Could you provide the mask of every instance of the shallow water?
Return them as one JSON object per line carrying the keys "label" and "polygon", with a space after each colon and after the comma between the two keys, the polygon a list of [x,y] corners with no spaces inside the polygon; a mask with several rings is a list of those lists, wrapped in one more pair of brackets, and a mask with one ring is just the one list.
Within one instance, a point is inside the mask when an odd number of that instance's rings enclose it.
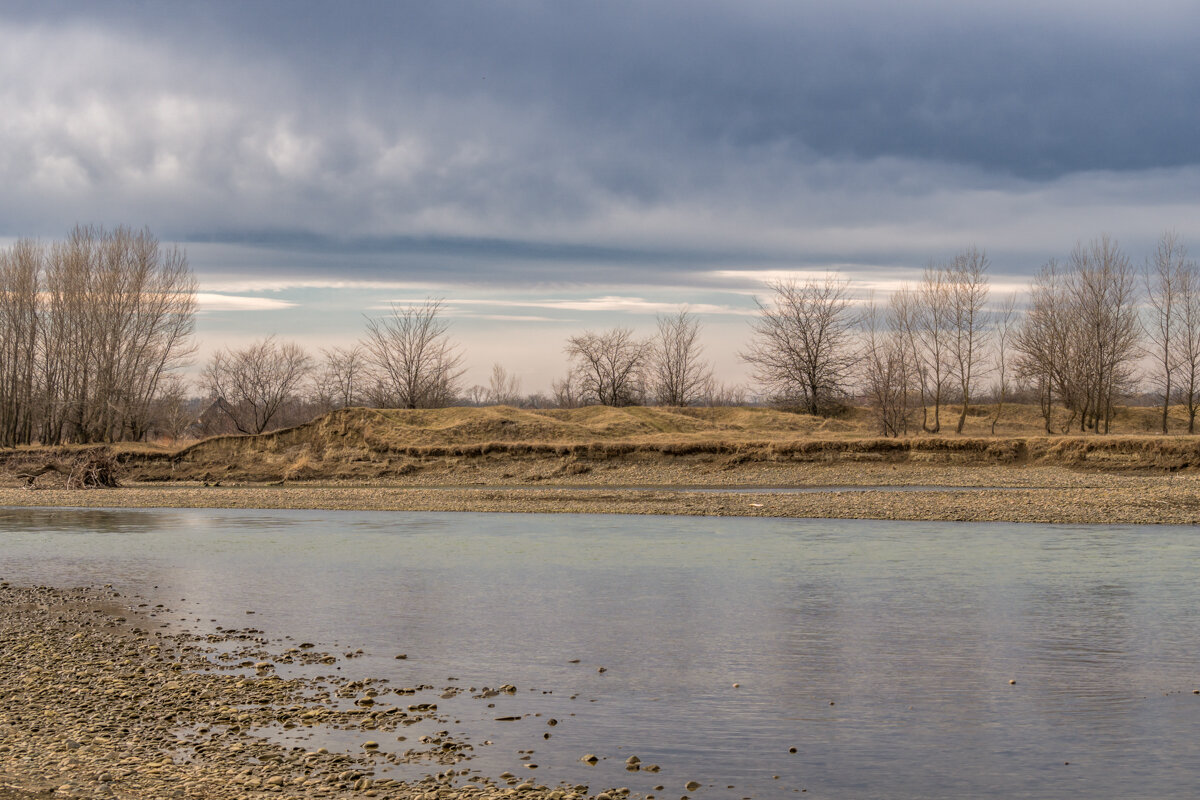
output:
{"label": "shallow water", "polygon": [[[689,779],[707,784],[692,797],[784,797],[803,790],[820,797],[1191,797],[1200,781],[1195,745],[1200,722],[1200,585],[1195,579],[1200,543],[1195,527],[1104,527],[812,520],[302,511],[0,509],[0,579],[63,586],[111,584],[175,610],[166,620],[198,630],[253,625],[271,635],[366,651],[363,657],[341,662],[341,675],[386,677],[395,685],[519,686],[512,698],[437,700],[477,746],[472,768],[525,775],[519,751],[533,749],[537,780],[623,786],[678,797]],[[362,734],[318,730],[304,745],[356,748]],[[629,754],[664,767],[658,775],[623,771]],[[593,769],[577,761],[587,751],[607,758]],[[508,724],[496,716],[542,713]]]}

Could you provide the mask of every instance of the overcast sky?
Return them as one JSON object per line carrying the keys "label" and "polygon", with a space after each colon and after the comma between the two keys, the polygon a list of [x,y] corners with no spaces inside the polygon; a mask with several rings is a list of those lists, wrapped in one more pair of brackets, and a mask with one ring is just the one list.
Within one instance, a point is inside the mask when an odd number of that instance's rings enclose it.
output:
{"label": "overcast sky", "polygon": [[1139,263],[1162,230],[1173,228],[1200,254],[1200,3],[1151,0],[1140,2],[817,2],[754,0],[735,2],[405,2],[55,3],[0,3],[0,238],[61,238],[76,223],[143,226],[185,247],[204,294],[199,331],[204,350],[273,333],[315,347],[348,342],[390,302],[444,296],[476,383],[499,361],[518,373],[531,392],[565,371],[562,342],[571,332],[626,324],[649,333],[656,313],[687,302],[703,314],[709,351],[727,381],[745,377],[736,357],[764,277],[841,270],[861,288],[886,289],[972,244],[988,251],[997,287],[1017,287],[1048,258],[1107,232]]}

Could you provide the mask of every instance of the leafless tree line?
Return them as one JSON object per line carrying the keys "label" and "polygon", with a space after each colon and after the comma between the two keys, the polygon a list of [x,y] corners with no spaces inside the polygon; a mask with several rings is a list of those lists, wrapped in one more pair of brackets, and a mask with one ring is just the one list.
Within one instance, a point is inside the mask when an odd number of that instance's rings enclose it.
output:
{"label": "leafless tree line", "polygon": [[1108,432],[1117,399],[1134,389],[1135,362],[1142,353],[1136,272],[1115,242],[1105,237],[1075,246],[1066,265],[1048,261],[1031,285],[1026,312],[1018,321],[1012,296],[995,309],[988,309],[987,255],[970,247],[948,263],[930,265],[918,286],[902,288],[891,296],[885,321],[873,306],[868,311],[865,388],[885,433],[895,436],[907,432],[910,403],[919,409],[922,430],[933,433],[942,429],[941,409],[950,401],[960,408],[955,430],[961,432],[982,377],[991,374],[997,402],[993,431],[1015,377],[1034,390],[1039,400],[1047,432],[1052,432],[1055,408],[1064,408],[1068,416],[1062,432],[1078,425],[1079,430]]}
{"label": "leafless tree line", "polygon": [[770,390],[777,403],[798,405],[811,414],[844,402],[857,388],[873,410],[882,433],[892,436],[905,435],[918,424],[912,415],[920,411],[919,429],[932,434],[941,431],[943,407],[953,400],[961,407],[955,429],[960,433],[986,364],[990,333],[988,310],[987,254],[970,247],[947,263],[930,263],[918,285],[904,285],[892,294],[884,309],[872,298],[860,309],[851,300],[848,281],[832,275],[802,283],[786,282],[770,284],[775,294],[771,303],[760,302],[761,316],[755,327],[755,340],[742,357],[753,367],[759,383]]}
{"label": "leafless tree line", "polygon": [[1031,286],[1028,310],[1014,340],[1017,372],[1037,389],[1047,432],[1052,432],[1052,408],[1056,402],[1070,413],[1063,432],[1078,424],[1078,429],[1108,432],[1117,398],[1133,390],[1141,341],[1136,270],[1115,242],[1104,236],[1088,244],[1078,244],[1064,266],[1052,261],[1043,267]]}
{"label": "leafless tree line", "polygon": [[[1107,236],[1076,247],[1064,265],[1050,260],[1032,282],[1025,311],[1018,314],[1016,294],[990,304],[987,254],[971,246],[945,262],[932,262],[916,283],[902,286],[883,303],[855,304],[848,281],[837,276],[771,283],[772,297],[760,303],[751,343],[741,355],[765,393],[775,404],[823,414],[857,398],[865,399],[885,435],[942,431],[948,406],[955,407],[954,431],[962,433],[973,401],[990,388],[993,434],[1007,400],[1015,393],[1033,394],[1041,403],[1047,431],[1109,431],[1116,401],[1136,388],[1137,360],[1150,353],[1158,365],[1151,377],[1161,388],[1165,413],[1171,401],[1185,404],[1191,431],[1200,399],[1200,279],[1175,235],[1167,234],[1140,275],[1117,245]],[[366,336],[356,347],[327,349],[318,363],[294,347],[267,339],[244,350],[218,353],[205,371],[206,386],[239,431],[256,432],[303,415],[351,405],[421,408],[461,403],[572,407],[591,404],[734,405],[745,403],[745,389],[717,385],[700,343],[701,321],[685,307],[658,318],[656,334],[643,339],[627,328],[583,332],[567,339],[568,375],[553,384],[553,396],[522,395],[519,379],[497,363],[487,384],[462,392],[462,354],[449,337],[440,300],[427,300],[424,304],[392,308],[390,316],[368,320]],[[1144,285],[1148,317],[1143,325],[1139,285]],[[302,401],[300,386],[311,387]]]}
{"label": "leafless tree line", "polygon": [[[957,406],[956,432],[963,431],[970,407],[988,381],[995,406],[991,427],[993,434],[1005,404],[1018,386],[1038,399],[1047,432],[1109,431],[1118,400],[1137,392],[1144,377],[1157,387],[1162,407],[1162,430],[1167,433],[1170,404],[1183,405],[1191,434],[1200,405],[1200,273],[1175,233],[1166,233],[1140,272],[1114,241],[1106,236],[1076,246],[1064,265],[1051,259],[1032,281],[1024,312],[1019,314],[1014,294],[990,304],[987,254],[971,246],[946,263],[930,263],[917,284],[901,286],[882,307],[872,299],[860,308],[850,301],[847,281],[831,275],[820,281],[772,283],[773,300],[761,304],[753,345],[742,355],[779,405],[800,405],[811,413],[857,392],[871,408],[883,435],[898,436],[914,431],[940,432],[946,405]],[[1147,356],[1153,363],[1147,372],[1138,366]]]}
{"label": "leafless tree line", "polygon": [[[268,337],[242,349],[227,348],[214,354],[202,373],[202,386],[218,412],[239,433],[258,433],[325,411],[359,405],[394,408],[434,408],[454,404],[459,397],[464,370],[459,346],[451,339],[441,300],[429,298],[421,304],[393,305],[387,315],[367,319],[365,337],[354,347],[325,349],[321,363],[317,363],[297,344]],[[300,397],[306,388],[311,393],[307,403]]]}
{"label": "leafless tree line", "polygon": [[561,408],[595,404],[617,406],[651,404],[680,407],[696,405],[734,404],[744,400],[744,388],[716,383],[711,365],[704,357],[700,340],[701,322],[685,305],[673,313],[658,315],[656,332],[649,338],[638,338],[630,328],[616,328],[599,332],[588,331],[569,338],[565,350],[571,363],[567,376],[553,384],[553,402]]}
{"label": "leafless tree line", "polygon": [[[1015,294],[991,303],[987,254],[971,246],[945,262],[930,262],[918,282],[901,286],[883,303],[855,303],[848,281],[832,274],[819,279],[774,282],[768,300],[760,300],[750,344],[742,353],[764,395],[777,405],[824,414],[859,397],[867,401],[883,434],[938,433],[947,425],[962,433],[972,405],[986,391],[994,405],[991,429],[994,434],[1006,402],[1017,393],[1038,398],[1048,432],[1109,431],[1117,401],[1135,391],[1145,376],[1160,390],[1165,432],[1171,403],[1183,404],[1193,433],[1200,400],[1200,276],[1176,235],[1167,233],[1139,273],[1116,243],[1106,236],[1075,247],[1064,264],[1051,259],[1033,280],[1022,312]],[[581,406],[591,404],[615,406],[652,403],[676,406],[745,403],[745,389],[717,385],[700,343],[700,320],[686,308],[659,317],[656,334],[643,339],[627,328],[583,332],[567,339],[568,375],[553,384],[552,397],[521,395],[519,379],[496,364],[487,386],[473,386],[465,399],[476,404]],[[461,402],[461,355],[448,339],[439,300],[392,310],[391,317],[369,321],[367,338],[354,349],[325,351],[325,361],[315,369],[313,400],[325,408],[359,404],[423,407]],[[1139,360],[1149,357],[1154,367],[1140,375]],[[953,423],[944,418],[949,406],[954,408]]]}
{"label": "leafless tree line", "polygon": [[554,385],[554,397],[521,394],[520,379],[496,363],[487,385],[461,390],[462,358],[458,347],[451,339],[441,300],[429,299],[420,305],[394,306],[386,317],[367,320],[365,338],[354,347],[323,349],[321,360],[314,360],[297,345],[268,337],[241,349],[226,348],[214,354],[202,373],[202,385],[211,402],[202,433],[232,432],[255,433],[295,423],[330,410],[352,406],[431,408],[469,402],[476,404],[572,407],[593,404],[617,406],[654,402],[679,406],[709,403],[735,405],[744,402],[744,389],[716,384],[699,342],[700,322],[687,308],[659,317],[656,336],[641,340],[628,328],[583,333],[569,338],[566,351],[572,363],[568,376]]}
{"label": "leafless tree line", "polygon": [[1200,406],[1200,273],[1195,262],[1188,259],[1186,249],[1175,232],[1166,232],[1143,268],[1148,310],[1146,333],[1149,352],[1154,364],[1152,378],[1163,400],[1161,424],[1163,433],[1168,433],[1168,414],[1171,403],[1180,403],[1188,416],[1188,433],[1195,433],[1196,416]]}
{"label": "leafless tree line", "polygon": [[27,443],[104,442],[142,438],[153,432],[165,409],[178,400],[183,386],[174,373],[193,355],[192,337],[196,285],[182,250],[164,247],[148,232],[120,227],[110,231],[94,227],[76,227],[64,241],[47,244],[25,239],[0,252],[0,442],[8,446]]}
{"label": "leafless tree line", "polygon": [[989,264],[986,254],[972,246],[955,256],[950,262],[928,264],[918,285],[904,285],[890,297],[885,320],[872,303],[867,314],[866,388],[869,395],[887,399],[887,412],[879,408],[881,427],[892,436],[908,432],[911,408],[920,409],[920,430],[935,434],[942,429],[942,409],[951,401],[961,406],[955,426],[956,433],[963,431],[969,406],[981,380],[991,334],[987,309],[988,289],[987,271]]}
{"label": "leafless tree line", "polygon": [[[956,407],[955,431],[962,432],[971,404],[988,389],[994,402],[993,432],[1007,400],[1020,390],[1038,398],[1047,432],[1109,431],[1117,402],[1150,381],[1162,404],[1162,431],[1167,432],[1171,404],[1183,405],[1191,433],[1200,407],[1200,273],[1177,235],[1166,232],[1140,270],[1108,236],[1077,245],[1064,262],[1048,261],[1033,280],[1021,313],[1014,294],[990,303],[987,254],[973,247],[925,269],[919,281],[893,292],[884,304],[855,302],[848,281],[838,276],[772,283],[752,327],[752,341],[741,354],[766,396],[779,405],[823,414],[857,397],[866,399],[884,435],[942,431],[948,406]],[[0,444],[116,441],[182,431],[194,417],[179,369],[191,357],[196,285],[182,251],[164,247],[147,231],[77,227],[64,241],[46,244],[24,239],[0,251]],[[464,391],[462,351],[450,336],[442,300],[428,299],[367,320],[360,343],[322,350],[320,359],[273,337],[215,353],[200,375],[213,418],[232,431],[256,433],[347,406],[429,408],[464,402],[512,405],[737,405],[745,402],[745,388],[717,384],[700,342],[701,320],[685,307],[658,317],[655,333],[643,339],[627,328],[583,332],[567,339],[568,374],[553,386],[553,396],[523,395],[519,378],[495,364],[488,384]]]}

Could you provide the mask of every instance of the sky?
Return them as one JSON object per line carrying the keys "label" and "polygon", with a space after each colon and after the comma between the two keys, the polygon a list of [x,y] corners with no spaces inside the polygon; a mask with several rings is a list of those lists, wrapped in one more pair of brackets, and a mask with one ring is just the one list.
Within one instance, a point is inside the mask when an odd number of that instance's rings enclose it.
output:
{"label": "sky", "polygon": [[675,0],[415,2],[39,2],[0,3],[0,245],[21,237],[60,239],[76,224],[144,227],[185,249],[200,286],[199,357],[273,334],[313,349],[351,343],[392,304],[441,297],[468,366],[467,383],[485,383],[494,362],[520,377],[525,391],[545,390],[566,371],[565,339],[572,334],[624,325],[649,335],[658,315],[688,303],[704,324],[703,342],[721,380],[747,382],[738,354],[750,338],[756,298],[769,299],[769,279],[843,274],[861,295],[886,292],[971,245],[987,251],[995,295],[1020,289],[1045,260],[1107,233],[1138,263],[1168,228],[1200,250],[1200,3],[1169,0],[934,1]]}

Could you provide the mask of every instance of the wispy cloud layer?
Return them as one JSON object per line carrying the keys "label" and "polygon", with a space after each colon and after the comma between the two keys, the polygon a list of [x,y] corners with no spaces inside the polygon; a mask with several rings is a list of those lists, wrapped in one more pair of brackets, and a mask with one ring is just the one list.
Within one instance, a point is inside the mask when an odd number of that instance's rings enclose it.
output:
{"label": "wispy cloud layer", "polygon": [[198,310],[202,312],[215,311],[264,311],[285,309],[294,307],[296,303],[282,299],[247,296],[228,295],[209,292],[197,292],[196,297]]}
{"label": "wispy cloud layer", "polygon": [[[574,299],[547,299],[533,298],[517,300],[451,298],[444,301],[448,310],[474,315],[472,308],[519,308],[595,312],[618,312],[644,314],[672,313],[680,307],[682,303],[623,296],[605,296]],[[706,303],[685,304],[696,314],[715,315],[743,315],[750,313],[746,309]],[[414,298],[393,299],[389,305],[379,306],[386,309],[391,304],[402,306],[422,303],[422,299]],[[538,317],[534,319],[550,319]]]}

